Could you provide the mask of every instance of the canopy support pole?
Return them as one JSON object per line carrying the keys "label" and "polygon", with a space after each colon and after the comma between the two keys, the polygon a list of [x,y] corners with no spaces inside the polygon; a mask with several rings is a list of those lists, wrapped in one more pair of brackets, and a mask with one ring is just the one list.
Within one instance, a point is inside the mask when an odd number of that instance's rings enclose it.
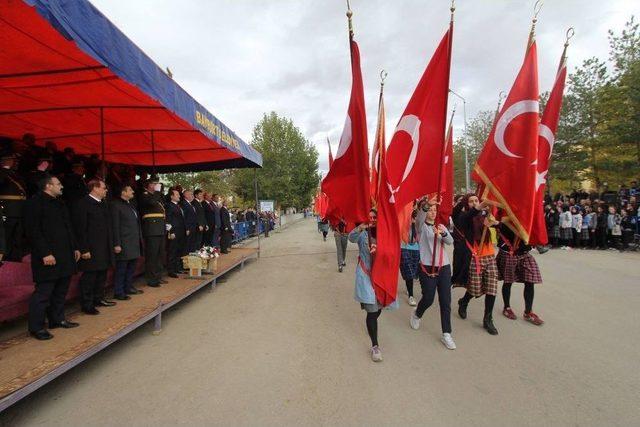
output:
{"label": "canopy support pole", "polygon": [[101,159],[104,163],[105,161],[105,143],[104,122],[104,107],[100,107],[100,126],[101,148]]}
{"label": "canopy support pole", "polygon": [[260,217],[258,195],[257,172],[257,168],[254,168],[254,180],[255,198],[256,206],[255,204],[256,218],[256,230],[257,234],[258,252],[257,257],[260,258],[260,230],[259,230],[262,220]]}
{"label": "canopy support pole", "polygon": [[156,168],[155,149],[155,145],[154,130],[151,130],[151,137],[152,157],[152,175],[156,175]]}

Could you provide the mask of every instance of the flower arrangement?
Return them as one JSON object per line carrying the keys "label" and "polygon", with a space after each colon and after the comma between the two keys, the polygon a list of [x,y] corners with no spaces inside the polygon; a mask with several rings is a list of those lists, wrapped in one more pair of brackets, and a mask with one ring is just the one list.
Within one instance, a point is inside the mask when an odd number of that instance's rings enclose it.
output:
{"label": "flower arrangement", "polygon": [[203,259],[207,260],[219,257],[220,256],[220,252],[218,248],[209,246],[204,246],[204,247],[200,249],[197,253],[198,256]]}

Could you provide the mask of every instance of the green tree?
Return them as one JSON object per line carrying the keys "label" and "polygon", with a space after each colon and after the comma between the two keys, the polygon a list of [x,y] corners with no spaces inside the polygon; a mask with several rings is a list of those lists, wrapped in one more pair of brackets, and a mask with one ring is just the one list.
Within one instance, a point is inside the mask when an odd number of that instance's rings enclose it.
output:
{"label": "green tree", "polygon": [[[260,198],[275,200],[278,206],[282,208],[293,207],[301,208],[309,205],[319,182],[318,165],[318,153],[315,147],[308,141],[290,119],[278,116],[274,111],[264,115],[262,119],[253,129],[251,146],[263,154],[263,167],[257,171],[257,178]],[[233,186],[237,194],[249,201],[254,193],[254,170],[238,170],[234,172]]]}
{"label": "green tree", "polygon": [[233,174],[233,170],[223,170],[222,171],[190,172],[171,173],[163,175],[163,179],[167,181],[171,186],[180,185],[186,189],[201,189],[210,193],[219,194],[223,196],[235,196],[231,182]]}

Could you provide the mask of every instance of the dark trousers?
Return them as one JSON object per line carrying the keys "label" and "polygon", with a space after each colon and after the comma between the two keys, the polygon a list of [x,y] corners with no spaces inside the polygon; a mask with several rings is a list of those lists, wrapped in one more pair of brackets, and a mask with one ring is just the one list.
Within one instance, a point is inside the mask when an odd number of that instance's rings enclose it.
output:
{"label": "dark trousers", "polygon": [[172,240],[168,240],[168,254],[167,269],[169,273],[173,274],[177,274],[182,268],[181,257],[186,254],[186,241],[184,231],[180,233],[175,233],[176,237]]}
{"label": "dark trousers", "polygon": [[96,271],[84,271],[79,281],[79,285],[81,293],[81,303],[82,309],[87,310],[93,309],[96,303],[104,298],[104,288],[107,276],[107,270],[100,270]]}
{"label": "dark trousers", "polygon": [[440,311],[442,333],[451,333],[452,330],[451,325],[451,269],[450,265],[446,265],[440,268],[439,273],[436,277],[431,277],[419,268],[419,279],[422,291],[422,297],[416,309],[416,316],[421,318],[424,313],[434,302],[436,290],[437,289]]}
{"label": "dark trousers", "polygon": [[225,252],[229,250],[231,247],[233,232],[231,231],[224,231],[221,233],[220,244],[220,248],[221,252]]}
{"label": "dark trousers", "polygon": [[116,261],[114,272],[114,295],[119,296],[124,296],[133,289],[133,277],[136,269],[137,259]]}
{"label": "dark trousers", "polygon": [[214,247],[220,248],[221,231],[220,228],[215,228],[214,232],[213,233],[213,242],[212,242]]}
{"label": "dark trousers", "polygon": [[30,332],[36,332],[45,328],[45,317],[47,317],[50,325],[59,323],[65,320],[64,309],[64,305],[71,277],[64,277],[51,281],[41,282],[37,282],[29,304],[28,327]]}
{"label": "dark trousers", "polygon": [[164,246],[165,236],[147,236],[145,239],[145,277],[148,284],[159,284],[161,279],[162,267],[162,258],[164,250]]}
{"label": "dark trousers", "polygon": [[202,245],[205,246],[213,246],[213,230],[211,229],[208,230],[203,232],[203,238]]}
{"label": "dark trousers", "polygon": [[607,232],[606,228],[597,228],[596,231],[596,236],[597,246],[602,249],[605,249],[607,246]]}
{"label": "dark trousers", "polygon": [[11,261],[20,262],[25,254],[26,252],[26,244],[24,236],[23,227],[21,218],[7,217],[4,223],[6,250],[4,261]]}

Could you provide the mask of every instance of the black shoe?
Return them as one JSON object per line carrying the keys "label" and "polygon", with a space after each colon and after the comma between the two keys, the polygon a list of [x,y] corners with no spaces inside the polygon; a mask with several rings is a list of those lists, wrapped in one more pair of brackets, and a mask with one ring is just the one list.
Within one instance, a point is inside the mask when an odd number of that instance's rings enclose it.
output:
{"label": "black shoe", "polygon": [[170,273],[169,272],[168,277],[175,278],[179,278],[178,274],[176,273]]}
{"label": "black shoe", "polygon": [[341,274],[343,271],[343,267],[341,264],[338,268],[338,270]]}
{"label": "black shoe", "polygon": [[116,295],[115,294],[114,299],[118,300],[122,300],[122,301],[126,300],[130,300],[132,298],[128,295]]}
{"label": "black shoe", "polygon": [[468,303],[465,303],[463,299],[462,298],[458,300],[458,306],[459,304],[458,312],[459,316],[463,319],[466,319],[467,317],[467,307]]}
{"label": "black shoe", "polygon": [[488,333],[492,335],[498,335],[498,331],[495,327],[492,320],[492,316],[486,316],[483,321],[483,326],[485,330],[487,330]]}
{"label": "black shoe", "polygon": [[130,295],[142,294],[145,293],[141,290],[134,288],[125,292],[127,293],[125,294]]}
{"label": "black shoe", "polygon": [[65,320],[64,321],[57,323],[51,324],[49,325],[49,329],[62,328],[67,329],[74,328],[79,326],[79,323],[78,323]]}
{"label": "black shoe", "polygon": [[228,251],[224,250],[226,251],[221,251],[222,254],[227,254],[230,252]]}
{"label": "black shoe", "polygon": [[89,315],[97,315],[101,313],[95,308],[90,308],[92,309],[82,309],[82,312]]}
{"label": "black shoe", "polygon": [[160,279],[159,283],[162,284],[166,284],[170,283],[168,281],[164,279]]}
{"label": "black shoe", "polygon": [[108,307],[115,306],[116,304],[116,302],[103,299],[94,303],[94,306]]}
{"label": "black shoe", "polygon": [[35,332],[30,332],[30,335],[39,340],[48,340],[53,338],[53,335],[49,333],[46,329],[45,329]]}
{"label": "black shoe", "polygon": [[161,286],[159,283],[148,283],[147,286],[157,288]]}

